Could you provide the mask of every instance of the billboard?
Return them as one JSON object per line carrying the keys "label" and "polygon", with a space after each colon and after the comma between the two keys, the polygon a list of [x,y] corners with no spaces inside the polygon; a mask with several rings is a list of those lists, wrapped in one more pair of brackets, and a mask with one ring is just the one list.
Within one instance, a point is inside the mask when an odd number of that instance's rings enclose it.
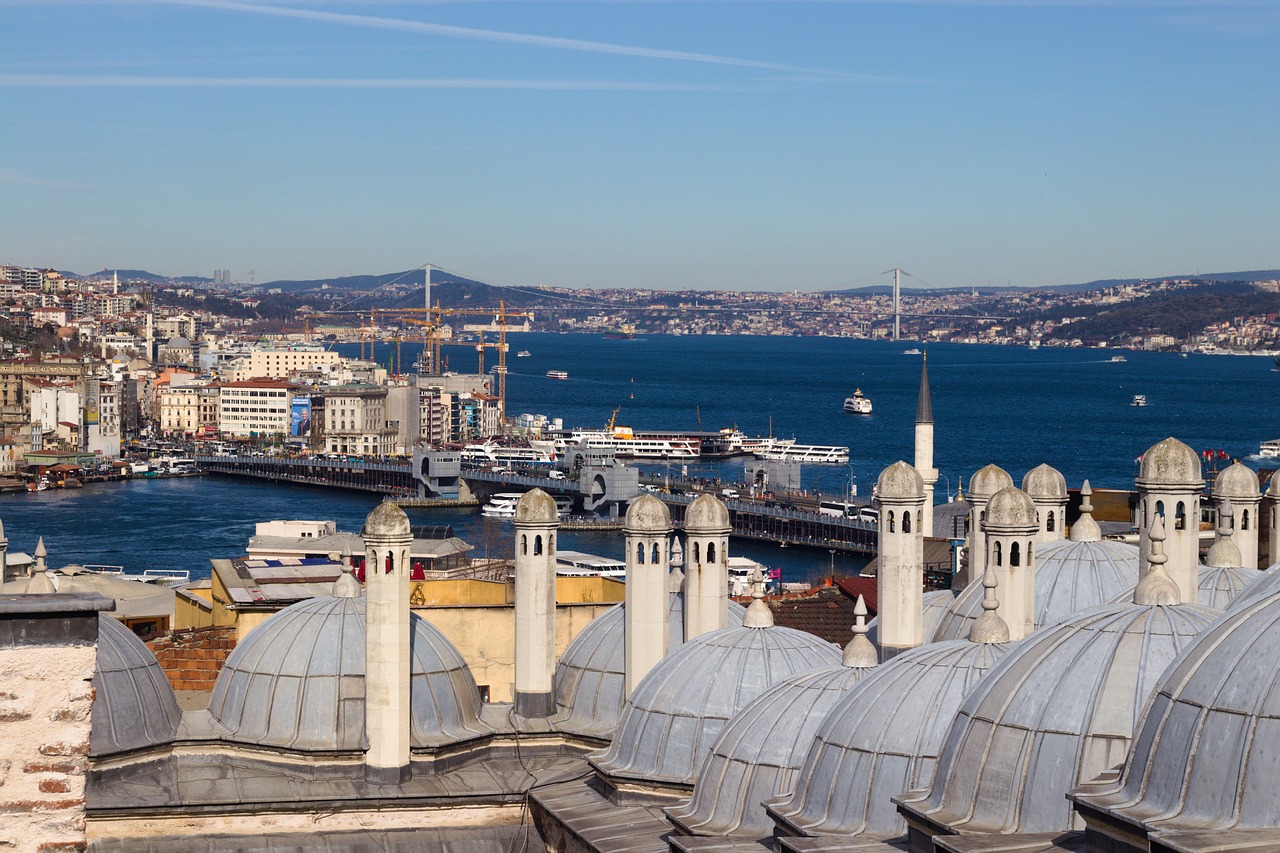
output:
{"label": "billboard", "polygon": [[311,399],[307,397],[295,397],[292,401],[291,413],[290,436],[304,438],[309,436],[311,429]]}

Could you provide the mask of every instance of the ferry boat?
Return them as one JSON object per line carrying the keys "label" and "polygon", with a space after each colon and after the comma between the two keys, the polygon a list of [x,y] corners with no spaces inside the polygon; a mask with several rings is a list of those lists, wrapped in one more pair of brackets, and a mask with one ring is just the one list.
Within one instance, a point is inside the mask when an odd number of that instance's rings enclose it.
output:
{"label": "ferry boat", "polygon": [[845,465],[849,464],[850,454],[848,447],[792,444],[784,447],[780,447],[760,453],[761,458],[768,460],[794,461],[811,464],[836,464]]}
{"label": "ferry boat", "polygon": [[1146,396],[1141,394],[1133,395],[1131,406],[1142,407],[1149,405]]}
{"label": "ferry boat", "polygon": [[483,443],[465,445],[459,454],[464,463],[475,464],[489,464],[535,466],[544,466],[553,464],[557,459],[554,442],[531,440],[528,447],[506,447],[491,441]]}
{"label": "ferry boat", "polygon": [[771,436],[765,437],[760,436],[752,437],[746,435],[736,427],[721,429],[718,434],[704,435],[701,439],[701,454],[706,457],[728,457],[748,455],[758,455],[769,450],[794,444],[796,439],[782,439]]}
{"label": "ferry boat", "polygon": [[529,357],[531,356],[531,352],[527,350],[522,350],[517,353],[517,357],[522,358]]}
{"label": "ferry boat", "polygon": [[1273,439],[1261,442],[1258,455],[1262,457],[1271,458],[1276,458],[1280,457],[1280,439]]}
{"label": "ferry boat", "polygon": [[915,347],[904,350],[903,353],[905,355],[921,355],[921,350]]}
{"label": "ferry boat", "polygon": [[563,455],[570,445],[578,445],[590,450],[610,450],[619,458],[687,460],[700,458],[700,441],[695,437],[690,437],[682,433],[636,432],[629,427],[615,426],[598,430],[584,429],[574,429],[555,439],[556,450]]}
{"label": "ferry boat", "polygon": [[566,380],[570,377],[567,371],[559,370],[549,370],[546,374],[547,378],[559,380]]}
{"label": "ferry boat", "polygon": [[634,325],[630,324],[624,324],[618,328],[605,331],[604,338],[610,340],[630,340],[636,338],[636,329]]}
{"label": "ferry boat", "polygon": [[843,408],[845,412],[849,413],[866,414],[871,414],[873,408],[872,401],[864,395],[860,388],[856,388],[853,395],[845,399]]}
{"label": "ferry boat", "polygon": [[556,555],[556,575],[563,577],[602,577],[625,581],[626,567],[623,561],[571,550],[557,550]]}
{"label": "ferry boat", "polygon": [[1115,355],[1108,360],[1112,363],[1123,363],[1127,362],[1127,358],[1122,355]]}
{"label": "ferry boat", "polygon": [[737,556],[731,556],[727,558],[728,578],[728,593],[732,596],[745,596],[751,594],[750,577],[757,568],[765,579],[765,592],[776,591],[776,581],[780,578],[781,570],[771,570],[762,564],[749,558]]}
{"label": "ferry boat", "polygon": [[501,518],[514,519],[516,512],[516,506],[523,493],[497,493],[492,496],[482,508],[482,516],[490,518]]}

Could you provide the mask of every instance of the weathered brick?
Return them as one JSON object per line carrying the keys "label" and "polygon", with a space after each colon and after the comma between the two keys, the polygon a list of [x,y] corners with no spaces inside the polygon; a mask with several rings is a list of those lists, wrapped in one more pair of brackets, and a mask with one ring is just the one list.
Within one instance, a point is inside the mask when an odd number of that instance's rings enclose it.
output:
{"label": "weathered brick", "polygon": [[76,808],[83,808],[86,799],[81,797],[56,800],[16,800],[0,801],[0,814],[9,813],[28,813]]}
{"label": "weathered brick", "polygon": [[38,788],[42,793],[55,794],[69,793],[71,789],[70,783],[66,779],[60,778],[52,778],[50,779],[44,779],[39,782]]}
{"label": "weathered brick", "polygon": [[88,848],[87,842],[82,840],[78,841],[69,840],[65,841],[49,841],[40,844],[36,849],[39,853],[84,853]]}
{"label": "weathered brick", "polygon": [[38,749],[39,753],[46,756],[58,756],[87,755],[89,750],[89,745],[87,741],[81,742],[54,742],[42,744]]}
{"label": "weathered brick", "polygon": [[30,762],[24,765],[23,769],[24,773],[60,773],[74,775],[83,775],[86,769],[82,763],[66,761],[68,762]]}
{"label": "weathered brick", "polygon": [[30,719],[32,715],[30,713],[11,710],[0,711],[0,722],[8,723],[25,721]]}

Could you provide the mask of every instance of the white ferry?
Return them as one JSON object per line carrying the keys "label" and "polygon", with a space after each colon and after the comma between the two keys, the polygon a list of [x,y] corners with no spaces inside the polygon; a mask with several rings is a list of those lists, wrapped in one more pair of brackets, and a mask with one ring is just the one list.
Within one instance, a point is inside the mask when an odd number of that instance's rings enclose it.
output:
{"label": "white ferry", "polygon": [[1280,457],[1280,439],[1274,439],[1261,442],[1258,456],[1272,458]]}
{"label": "white ferry", "polygon": [[1148,405],[1148,402],[1146,396],[1142,394],[1133,395],[1131,406],[1138,407],[1144,407]]}
{"label": "white ferry", "polygon": [[1127,362],[1127,358],[1123,355],[1115,355],[1108,360],[1113,363],[1123,363]]}
{"label": "white ferry", "polygon": [[735,427],[721,429],[717,435],[704,438],[701,444],[709,454],[723,456],[757,455],[776,448],[789,446],[795,443],[795,439],[782,439],[771,436],[765,437],[760,436],[752,437],[748,436]]}
{"label": "white ferry", "polygon": [[522,358],[531,357],[531,352],[527,350],[522,350],[517,353],[517,357]]}
{"label": "white ferry", "polygon": [[730,596],[745,596],[751,594],[750,577],[754,570],[759,569],[765,580],[765,591],[770,592],[777,588],[775,583],[781,572],[772,571],[762,564],[745,557],[729,556],[727,560],[728,576],[728,591]]}
{"label": "white ferry", "polygon": [[529,447],[505,447],[492,442],[465,445],[460,454],[463,463],[532,466],[552,465],[557,459],[554,443],[546,441],[531,441]]}
{"label": "white ferry", "polygon": [[547,378],[559,380],[566,380],[570,377],[567,371],[559,370],[548,370],[546,374]]}
{"label": "white ferry", "polygon": [[556,575],[564,577],[602,577],[625,581],[626,567],[623,561],[571,550],[559,550],[556,554]]}
{"label": "white ferry", "polygon": [[845,399],[843,409],[846,413],[871,414],[873,408],[872,401],[864,395],[860,388],[856,388],[853,395]]}
{"label": "white ferry", "polygon": [[492,518],[504,518],[511,519],[515,517],[516,505],[524,493],[497,493],[492,496],[482,508],[482,516]]}
{"label": "white ferry", "polygon": [[767,460],[782,460],[813,464],[839,464],[844,465],[849,463],[850,452],[848,447],[793,444],[762,452],[758,455]]}
{"label": "white ferry", "polygon": [[921,350],[917,348],[910,348],[903,351],[903,355],[921,355]]}

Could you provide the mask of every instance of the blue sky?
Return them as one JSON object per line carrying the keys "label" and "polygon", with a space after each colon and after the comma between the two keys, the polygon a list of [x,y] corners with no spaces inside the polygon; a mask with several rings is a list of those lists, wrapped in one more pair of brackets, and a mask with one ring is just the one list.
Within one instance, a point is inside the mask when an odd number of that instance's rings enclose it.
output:
{"label": "blue sky", "polygon": [[0,262],[87,272],[112,266],[202,276],[225,266],[241,281],[389,272],[428,263],[500,285],[821,290],[889,280],[879,271],[901,265],[917,285],[1060,284],[1094,279],[1280,267],[1280,63],[1275,62],[1280,6],[1277,2],[929,0],[914,2],[633,2],[276,0],[143,2],[0,0],[6,50],[0,60]]}

